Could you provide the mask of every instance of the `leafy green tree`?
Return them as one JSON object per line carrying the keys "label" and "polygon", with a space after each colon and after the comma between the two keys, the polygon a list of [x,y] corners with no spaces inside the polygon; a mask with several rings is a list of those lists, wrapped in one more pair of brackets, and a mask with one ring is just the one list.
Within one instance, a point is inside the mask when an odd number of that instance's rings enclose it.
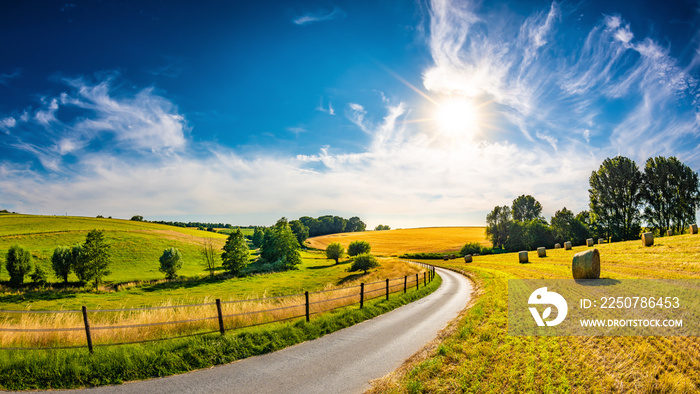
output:
{"label": "leafy green tree", "polygon": [[59,246],[54,251],[51,259],[52,263],[52,268],[56,276],[57,277],[62,279],[66,285],[68,282],[68,277],[73,268],[73,260],[71,250],[69,247]]}
{"label": "leafy green tree", "polygon": [[15,287],[19,287],[23,284],[25,275],[29,274],[32,268],[32,257],[30,252],[18,245],[12,245],[9,249],[6,256],[6,268],[10,277],[10,286]]}
{"label": "leafy green tree", "polygon": [[332,259],[335,260],[335,263],[338,264],[340,258],[344,257],[345,253],[345,250],[343,246],[339,243],[330,243],[326,248],[325,252],[328,259]]}
{"label": "leafy green tree", "polygon": [[41,267],[40,265],[36,265],[35,270],[30,276],[32,280],[33,284],[41,288],[45,287],[47,283],[47,276],[45,272]]}
{"label": "leafy green tree", "polygon": [[249,261],[250,250],[240,229],[237,229],[229,235],[223,249],[224,251],[221,256],[223,261],[223,267],[231,274],[237,275],[248,265]]}
{"label": "leafy green tree", "polygon": [[261,260],[267,263],[275,264],[278,270],[284,270],[295,269],[297,265],[301,264],[301,258],[299,252],[299,244],[288,223],[286,218],[281,218],[276,224],[265,233],[260,255]]}
{"label": "leafy green tree", "polygon": [[653,227],[659,230],[660,234],[664,235],[668,229],[672,229],[676,233],[682,233],[687,226],[695,220],[695,212],[700,206],[700,183],[698,179],[698,174],[674,157],[667,158],[660,156],[647,159],[642,177],[643,182],[642,195],[645,204],[643,218]]}
{"label": "leafy green tree", "polygon": [[258,248],[260,248],[262,245],[264,237],[264,232],[262,228],[258,227],[256,228],[255,228],[252,241],[254,246]]}
{"label": "leafy green tree", "polygon": [[177,248],[172,247],[168,249],[165,249],[163,253],[159,259],[160,265],[159,271],[165,273],[167,279],[175,279],[177,276],[177,271],[182,268],[182,258],[181,254]]}
{"label": "leafy green tree", "polygon": [[589,180],[590,189],[589,190],[591,218],[599,224],[606,237],[614,241],[629,240],[638,238],[641,226],[639,209],[642,201],[642,176],[635,162],[627,157],[619,156],[612,159],[608,158],[603,161],[598,171],[593,171]]}
{"label": "leafy green tree", "polygon": [[296,238],[300,246],[304,246],[304,242],[309,236],[309,228],[303,224],[300,220],[294,220],[289,223],[290,227]]}
{"label": "leafy green tree", "polygon": [[139,215],[135,215],[133,216],[132,216],[130,220],[133,221],[143,221],[143,216]]}
{"label": "leafy green tree", "polygon": [[374,230],[377,231],[383,231],[392,229],[389,227],[391,226],[385,225],[380,224],[376,226]]}
{"label": "leafy green tree", "polygon": [[348,247],[348,256],[356,256],[360,254],[366,253],[370,253],[371,249],[371,245],[367,241],[361,240],[355,240],[350,243]]}
{"label": "leafy green tree", "polygon": [[527,222],[533,220],[541,219],[542,206],[532,195],[521,195],[514,200],[512,204],[512,216],[514,221]]}
{"label": "leafy green tree", "polygon": [[551,228],[556,242],[562,243],[570,240],[574,245],[581,245],[585,243],[586,239],[590,237],[590,233],[588,227],[574,216],[573,212],[564,207],[562,210],[556,211],[555,215],[551,218]]}
{"label": "leafy green tree", "polygon": [[512,221],[511,210],[509,206],[496,206],[486,217],[487,226],[486,229],[486,234],[492,243],[494,248],[504,248],[509,236],[510,222]]}
{"label": "leafy green tree", "polygon": [[348,232],[358,232],[365,231],[366,229],[366,224],[358,217],[351,217],[347,222],[345,230]]}
{"label": "leafy green tree", "polygon": [[82,250],[79,254],[77,267],[74,268],[74,271],[80,280],[85,283],[93,282],[94,288],[97,290],[103,278],[111,273],[108,268],[110,263],[110,245],[105,241],[104,231],[95,229],[88,232],[85,242],[82,246]]}
{"label": "leafy green tree", "polygon": [[354,271],[363,270],[365,275],[371,269],[379,266],[377,259],[372,255],[368,253],[364,253],[358,255],[354,257],[352,265],[349,271]]}

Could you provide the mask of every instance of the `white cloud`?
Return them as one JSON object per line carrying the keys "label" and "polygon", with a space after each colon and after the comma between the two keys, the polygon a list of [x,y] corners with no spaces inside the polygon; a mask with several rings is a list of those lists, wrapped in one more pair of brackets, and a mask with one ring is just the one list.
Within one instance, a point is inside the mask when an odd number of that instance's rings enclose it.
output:
{"label": "white cloud", "polygon": [[332,20],[345,17],[346,15],[344,11],[338,7],[334,7],[332,11],[329,12],[321,11],[313,13],[308,13],[294,19],[293,23],[301,26],[313,23]]}

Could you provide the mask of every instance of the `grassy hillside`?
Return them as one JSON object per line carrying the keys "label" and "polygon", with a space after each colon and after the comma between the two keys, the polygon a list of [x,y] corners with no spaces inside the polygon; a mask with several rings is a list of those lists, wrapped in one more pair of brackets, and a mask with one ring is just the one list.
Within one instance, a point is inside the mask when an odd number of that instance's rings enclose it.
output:
{"label": "grassy hillside", "polygon": [[[572,255],[588,248],[582,246],[570,250],[547,250],[547,258],[538,258],[536,252],[529,252],[530,264],[519,264],[515,253],[474,257],[474,263],[466,264],[461,260],[434,263],[465,272],[474,279],[478,287],[474,304],[448,334],[429,354],[376,386],[375,392],[519,392],[526,391],[549,392],[695,392],[700,389],[700,339],[693,337],[518,337],[507,335],[507,279],[558,278],[570,279]],[[700,279],[700,236],[695,235],[656,238],[653,247],[643,247],[639,241],[597,245],[601,256],[601,278],[685,278]]]}
{"label": "grassy hillside", "polygon": [[310,238],[306,242],[310,247],[323,250],[332,242],[339,242],[346,248],[353,240],[363,240],[369,242],[372,247],[372,253],[387,256],[397,256],[405,253],[452,252],[457,252],[468,242],[478,242],[485,246],[490,246],[485,233],[485,227],[436,227],[430,228],[401,229],[384,231],[370,231],[334,234]]}
{"label": "grassy hillside", "polygon": [[[34,259],[34,263],[42,266],[47,272],[52,273],[50,260],[56,246],[68,246],[84,242],[87,232],[92,229],[105,230],[106,238],[111,245],[112,263],[112,274],[105,278],[108,282],[119,283],[140,280],[163,279],[163,274],[158,271],[160,256],[165,248],[177,247],[183,255],[184,264],[180,274],[185,276],[200,275],[204,273],[201,263],[200,250],[201,244],[209,238],[218,249],[223,245],[227,236],[210,232],[149,223],[115,219],[104,219],[77,217],[1,214],[0,219],[0,281],[8,280],[9,276],[4,268],[5,256],[10,246],[17,244],[30,250]],[[59,282],[52,274],[49,281]],[[72,273],[68,280],[78,280]]]}

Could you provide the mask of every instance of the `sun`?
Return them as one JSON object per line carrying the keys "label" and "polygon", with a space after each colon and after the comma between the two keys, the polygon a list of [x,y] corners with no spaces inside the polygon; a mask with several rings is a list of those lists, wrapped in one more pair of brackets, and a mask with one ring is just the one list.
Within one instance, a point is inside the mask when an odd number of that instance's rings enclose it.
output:
{"label": "sun", "polygon": [[476,108],[473,103],[469,100],[461,98],[451,98],[439,104],[435,116],[440,131],[446,135],[458,137],[463,136],[471,136],[475,133],[478,126],[478,116]]}

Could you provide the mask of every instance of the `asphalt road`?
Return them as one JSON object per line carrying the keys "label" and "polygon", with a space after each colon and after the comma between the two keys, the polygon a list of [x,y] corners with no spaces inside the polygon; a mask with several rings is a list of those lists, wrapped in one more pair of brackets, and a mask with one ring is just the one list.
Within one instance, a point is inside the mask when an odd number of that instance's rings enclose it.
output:
{"label": "asphalt road", "polygon": [[369,381],[379,378],[395,370],[407,359],[436,337],[437,333],[465,307],[471,298],[472,284],[466,277],[448,270],[436,269],[443,280],[441,287],[429,296],[372,319],[325,336],[272,353],[254,357],[215,367],[179,375],[83,390],[78,390],[87,393],[359,393],[370,388]]}

